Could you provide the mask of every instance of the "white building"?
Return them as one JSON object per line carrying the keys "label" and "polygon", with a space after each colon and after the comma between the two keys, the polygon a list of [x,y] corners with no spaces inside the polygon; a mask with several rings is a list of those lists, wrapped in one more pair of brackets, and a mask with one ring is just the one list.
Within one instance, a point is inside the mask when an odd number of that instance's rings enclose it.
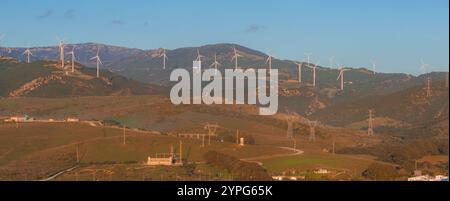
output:
{"label": "white building", "polygon": [[319,174],[326,174],[331,173],[326,169],[322,168],[318,168],[320,169],[314,171],[314,173]]}
{"label": "white building", "polygon": [[65,120],[68,122],[79,122],[79,119],[77,118],[72,118],[70,117]]}

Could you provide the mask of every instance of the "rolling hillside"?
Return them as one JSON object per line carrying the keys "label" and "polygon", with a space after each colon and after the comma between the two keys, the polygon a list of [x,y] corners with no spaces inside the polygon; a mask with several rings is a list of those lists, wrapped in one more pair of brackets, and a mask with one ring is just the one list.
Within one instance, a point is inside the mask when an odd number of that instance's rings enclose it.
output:
{"label": "rolling hillside", "polygon": [[29,64],[10,58],[2,58],[0,61],[0,96],[9,97],[20,97],[24,96],[39,97],[66,97],[89,96],[120,95],[131,95],[163,93],[163,88],[140,83],[112,73],[106,70],[102,70],[100,74],[100,78],[96,78],[96,73],[94,69],[83,67],[78,63],[73,74],[68,66],[64,70],[59,67],[59,64],[53,61],[36,61]]}

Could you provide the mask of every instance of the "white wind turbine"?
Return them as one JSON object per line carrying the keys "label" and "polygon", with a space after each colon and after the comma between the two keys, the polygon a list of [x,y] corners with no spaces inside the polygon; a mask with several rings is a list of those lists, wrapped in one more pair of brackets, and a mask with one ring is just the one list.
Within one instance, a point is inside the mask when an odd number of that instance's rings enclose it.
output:
{"label": "white wind turbine", "polygon": [[222,66],[221,65],[217,60],[217,54],[215,54],[214,57],[214,61],[210,66],[210,67],[214,66],[215,68],[215,72],[217,75],[218,67],[218,66]]}
{"label": "white wind turbine", "polygon": [[372,68],[373,74],[376,74],[376,70],[375,72],[376,68],[376,64],[374,60],[373,59],[370,61],[372,65]]}
{"label": "white wind turbine", "polygon": [[307,67],[311,68],[313,71],[313,85],[315,88],[316,84],[316,69],[318,65],[318,62],[312,66],[309,66],[309,62],[307,66]]}
{"label": "white wind turbine", "polygon": [[234,57],[233,55],[232,60],[236,61],[235,62],[235,70],[237,70],[238,66],[238,58],[243,56],[239,54],[238,54],[237,50],[234,46],[233,48],[234,52]]}
{"label": "white wind turbine", "polygon": [[429,64],[425,64],[422,58],[421,60],[421,64],[420,66],[423,71],[423,72],[427,74],[426,85],[426,93],[427,97],[430,97],[431,95],[431,78],[429,74],[428,76],[428,70]]}
{"label": "white wind turbine", "polygon": [[201,61],[202,58],[204,58],[204,56],[200,54],[198,47],[197,50],[197,56],[196,61]]}
{"label": "white wind turbine", "polygon": [[166,56],[166,51],[163,47],[163,53],[159,56],[162,57],[163,57],[163,69],[165,69],[166,65],[166,59],[168,59],[167,54]]}
{"label": "white wind turbine", "polygon": [[61,68],[64,68],[64,41],[61,39],[57,38],[59,42],[59,48],[60,58],[61,64]]}
{"label": "white wind turbine", "polygon": [[27,48],[23,53],[24,55],[27,54],[27,63],[30,63],[30,54],[32,56],[33,55],[29,49]]}
{"label": "white wind turbine", "polygon": [[311,54],[309,53],[305,54],[305,55],[307,59],[307,65],[310,65],[310,58]]}
{"label": "white wind turbine", "polygon": [[75,54],[74,50],[75,48],[75,44],[72,48],[72,51],[67,53],[67,54],[71,55],[71,61],[72,73],[74,73],[74,68]]}
{"label": "white wind turbine", "polygon": [[344,73],[345,71],[349,71],[351,69],[345,69],[345,68],[341,66],[339,69],[339,74],[337,78],[338,81],[340,79],[341,80],[340,85],[340,90],[344,90],[344,84],[345,82],[344,77]]}
{"label": "white wind turbine", "polygon": [[273,57],[269,54],[266,60],[266,65],[268,62],[269,66],[269,72],[271,72],[272,66],[272,59]]}
{"label": "white wind turbine", "polygon": [[422,58],[421,61],[420,59],[421,63],[420,67],[424,73],[428,73],[428,70],[429,64],[425,64]]}
{"label": "white wind turbine", "polygon": [[304,63],[300,62],[296,62],[294,63],[298,66],[299,80],[298,82],[301,83],[302,73],[302,64]]}
{"label": "white wind turbine", "polygon": [[91,58],[90,60],[94,60],[94,59],[96,60],[97,70],[96,77],[99,78],[99,66],[100,64],[103,65],[100,59],[99,54],[99,47],[96,55],[96,56]]}

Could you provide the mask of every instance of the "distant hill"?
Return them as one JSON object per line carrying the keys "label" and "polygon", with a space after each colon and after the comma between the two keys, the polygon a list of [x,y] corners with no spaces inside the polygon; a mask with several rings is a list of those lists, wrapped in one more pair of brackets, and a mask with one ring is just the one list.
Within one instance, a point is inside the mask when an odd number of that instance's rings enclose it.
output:
{"label": "distant hill", "polygon": [[141,83],[110,72],[106,70],[101,70],[100,78],[96,78],[96,74],[95,69],[87,68],[79,64],[76,65],[75,73],[72,73],[70,67],[66,65],[66,69],[62,70],[57,62],[53,61],[35,61],[28,64],[12,58],[3,58],[0,59],[0,96],[7,97],[19,97],[23,96],[40,97],[65,97],[88,96],[123,95],[156,94],[164,92],[163,88]]}
{"label": "distant hill", "polygon": [[[291,110],[307,116],[325,108],[347,103],[374,96],[384,96],[424,84],[426,75],[416,76],[400,73],[375,73],[363,67],[349,67],[350,71],[345,71],[345,91],[339,91],[340,83],[337,79],[339,73],[338,69],[318,65],[316,87],[311,87],[312,79],[312,70],[306,67],[306,63],[302,61],[302,83],[298,83],[298,68],[294,61],[273,58],[272,67],[279,69],[280,90],[280,111]],[[88,59],[95,55],[98,47],[100,47],[100,56],[105,64],[102,68],[131,79],[146,83],[167,87],[176,83],[168,81],[172,69],[179,68],[192,69],[192,62],[197,56],[197,49],[203,56],[202,69],[210,68],[216,54],[221,65],[218,70],[234,68],[234,63],[232,59],[234,47],[241,56],[238,63],[240,68],[269,68],[266,62],[267,54],[236,44],[223,43],[193,47],[185,47],[165,51],[168,57],[165,70],[162,69],[163,61],[161,57],[162,49],[144,50],[93,43],[76,44],[77,62],[90,67],[96,65]],[[30,48],[34,55],[31,60],[46,59],[58,59],[58,49],[56,45],[52,47],[44,47]],[[12,48],[10,55],[21,60],[26,59],[22,54],[25,48]],[[429,73],[433,81],[444,80],[445,74],[441,72]],[[73,45],[67,44],[65,50],[70,51]]]}
{"label": "distant hill", "polygon": [[[66,53],[71,51],[75,47],[74,51],[76,56],[76,61],[86,66],[91,67],[95,66],[95,61],[89,59],[96,55],[98,47],[100,49],[99,54],[104,64],[107,65],[118,61],[131,56],[137,54],[144,52],[143,50],[136,49],[96,43],[84,43],[80,44],[66,44],[64,49]],[[56,46],[38,47],[29,47],[29,48],[33,55],[30,58],[31,61],[46,60],[59,60],[59,47],[55,45]],[[28,47],[15,47],[8,48],[4,47],[0,47],[1,55],[15,58],[21,61],[26,61],[26,56],[22,54]],[[65,55],[65,59],[68,60],[70,59],[70,55]]]}
{"label": "distant hill", "polygon": [[445,119],[448,123],[449,113],[449,92],[443,81],[436,81],[432,83],[431,97],[427,97],[425,85],[420,85],[408,88],[404,90],[386,95],[376,95],[370,96],[356,100],[334,105],[321,110],[312,115],[311,118],[316,118],[331,125],[340,126],[348,126],[356,122],[361,122],[367,126],[368,110],[373,108],[376,119],[390,121],[390,123],[382,122],[377,126],[392,127],[405,127],[414,128],[431,127],[436,124],[441,124]]}

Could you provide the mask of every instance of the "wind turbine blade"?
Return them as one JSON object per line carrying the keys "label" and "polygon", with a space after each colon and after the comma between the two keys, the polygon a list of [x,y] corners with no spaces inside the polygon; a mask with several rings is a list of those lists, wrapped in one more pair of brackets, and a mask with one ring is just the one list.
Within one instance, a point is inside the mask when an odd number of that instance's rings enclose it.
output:
{"label": "wind turbine blade", "polygon": [[340,71],[340,72],[336,80],[339,80],[341,77],[343,73],[343,71]]}

